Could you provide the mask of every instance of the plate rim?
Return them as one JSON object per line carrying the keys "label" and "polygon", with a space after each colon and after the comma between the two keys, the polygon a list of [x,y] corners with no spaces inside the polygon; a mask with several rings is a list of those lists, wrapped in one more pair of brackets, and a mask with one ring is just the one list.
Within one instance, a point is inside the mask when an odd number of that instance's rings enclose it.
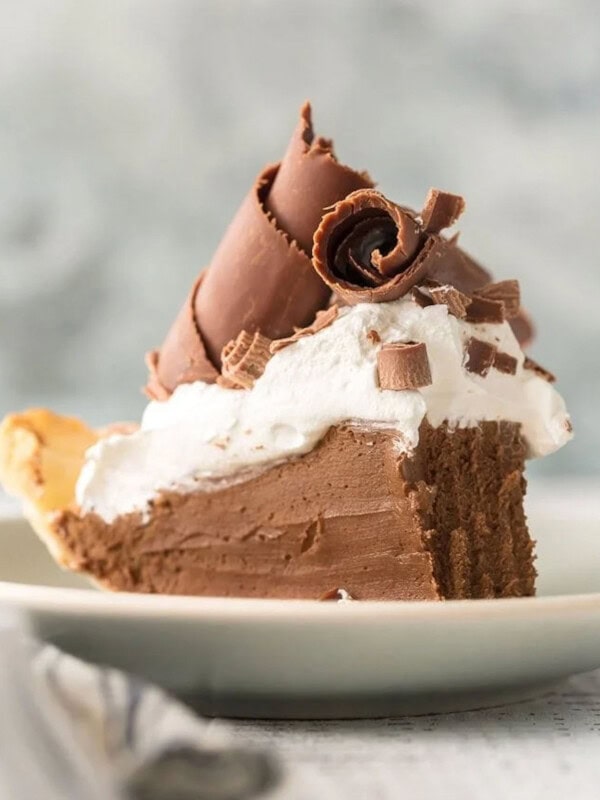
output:
{"label": "plate rim", "polygon": [[[311,622],[349,621],[375,617],[379,620],[417,621],[436,620],[470,622],[525,618],[540,614],[576,615],[587,612],[600,612],[600,591],[527,597],[425,601],[368,600],[345,602],[324,602],[320,600],[199,596],[121,592],[99,589],[58,586],[0,580],[0,604],[31,612],[73,615],[79,613],[96,618],[111,616],[123,619],[157,620],[161,618],[167,619],[211,621],[245,619],[249,621],[280,620],[296,623]],[[0,530],[5,524],[18,523],[30,526],[23,515],[18,513],[0,515]]]}
{"label": "plate rim", "polygon": [[275,599],[143,594],[63,587],[56,587],[0,581],[0,601],[32,611],[74,614],[80,613],[95,617],[112,616],[120,618],[155,619],[163,618],[184,620],[201,619],[216,621],[221,619],[278,620],[305,622],[358,619],[375,616],[378,620],[419,621],[434,619],[469,621],[490,621],[497,617],[517,619],[535,614],[558,614],[577,615],[584,612],[600,612],[600,592],[519,598],[470,599],[437,601],[359,601],[339,603],[305,599]]}

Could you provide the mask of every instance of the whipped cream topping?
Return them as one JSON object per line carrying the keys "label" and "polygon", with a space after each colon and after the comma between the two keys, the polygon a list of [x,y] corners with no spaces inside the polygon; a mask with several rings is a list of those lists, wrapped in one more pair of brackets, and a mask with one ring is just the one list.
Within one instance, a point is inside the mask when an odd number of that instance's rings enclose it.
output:
{"label": "whipped cream topping", "polygon": [[[470,324],[449,315],[445,304],[422,308],[408,297],[390,303],[364,304],[342,308],[337,319],[328,327],[277,352],[268,363],[264,373],[251,390],[234,390],[200,382],[180,385],[166,402],[151,402],[144,412],[140,430],[128,435],[115,435],[103,440],[89,450],[77,486],[77,499],[83,513],[94,511],[109,522],[122,513],[148,510],[149,502],[162,491],[210,490],[248,477],[283,460],[310,452],[331,426],[346,422],[396,430],[398,450],[409,451],[417,445],[420,425],[425,416],[434,427],[447,420],[452,426],[469,427],[486,420],[519,422],[531,457],[543,456],[560,448],[571,436],[569,420],[562,398],[550,384],[523,366],[524,356],[508,324]],[[377,380],[377,353],[380,345],[367,336],[374,329],[383,343],[410,340],[426,343],[433,383],[419,391],[380,390]],[[517,374],[508,376],[492,368],[484,378],[464,369],[464,344],[474,336],[517,358]]]}

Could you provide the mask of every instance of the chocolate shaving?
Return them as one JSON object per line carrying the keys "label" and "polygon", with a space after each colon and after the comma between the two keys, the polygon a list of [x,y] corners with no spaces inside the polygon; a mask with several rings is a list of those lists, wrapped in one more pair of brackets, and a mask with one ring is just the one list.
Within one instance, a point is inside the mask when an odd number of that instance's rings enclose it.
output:
{"label": "chocolate shaving", "polygon": [[426,345],[422,343],[412,342],[392,342],[383,345],[377,355],[377,364],[379,383],[379,388],[394,390],[416,389],[432,384],[432,379]]}
{"label": "chocolate shaving", "polygon": [[416,303],[422,308],[428,307],[434,304],[434,302],[427,290],[423,287],[419,286],[412,287],[412,296]]}
{"label": "chocolate shaving", "polygon": [[166,400],[178,385],[197,381],[214,382],[219,374],[208,357],[202,337],[195,322],[194,305],[196,296],[206,277],[206,273],[202,273],[195,283],[184,305],[172,326],[160,350],[147,353],[146,362],[149,369],[149,379],[144,391],[151,399]]}
{"label": "chocolate shaving", "polygon": [[467,311],[466,320],[471,323],[489,323],[498,324],[505,321],[504,306],[502,302],[488,299],[475,295],[469,305]]}
{"label": "chocolate shaving", "polygon": [[393,203],[376,190],[364,189],[355,192],[336,204],[332,211],[324,215],[314,238],[313,265],[325,283],[350,304],[365,302],[384,302],[400,298],[428,274],[443,257],[448,245],[438,236],[423,234],[415,213]]}
{"label": "chocolate shaving", "polygon": [[518,362],[516,358],[507,353],[499,351],[496,351],[493,363],[493,367],[499,372],[512,375],[516,374]]}
{"label": "chocolate shaving", "polygon": [[338,315],[339,310],[337,305],[333,305],[324,310],[318,311],[314,320],[310,325],[304,328],[298,328],[293,335],[285,338],[272,341],[270,345],[270,353],[273,354],[302,338],[312,335],[331,325]]}
{"label": "chocolate shaving", "polygon": [[445,286],[435,286],[429,289],[429,293],[432,299],[435,304],[445,304],[448,308],[449,313],[458,318],[463,319],[467,318],[467,311],[472,303],[472,299],[451,285]]}
{"label": "chocolate shaving", "polygon": [[374,183],[366,172],[357,172],[339,163],[336,158],[331,140],[313,134],[310,103],[306,102],[301,109],[299,122],[278,171],[277,178],[265,200],[265,208],[274,218],[278,227],[294,240],[310,259],[314,234],[320,223],[324,210],[357,189],[372,187]]}
{"label": "chocolate shaving", "polygon": [[438,233],[443,229],[452,226],[463,212],[465,207],[465,201],[461,196],[453,194],[437,189],[432,189],[429,190],[423,209],[420,214],[422,221],[424,230],[429,233]]}
{"label": "chocolate shaving", "polygon": [[512,329],[514,334],[522,349],[527,348],[532,342],[535,336],[535,328],[531,319],[524,309],[520,308],[516,315],[508,321]]}
{"label": "chocolate shaving", "polygon": [[525,369],[531,370],[537,375],[550,383],[554,383],[556,379],[555,375],[543,367],[535,361],[528,356],[526,356],[524,360],[523,367]]}
{"label": "chocolate shaving", "polygon": [[473,337],[467,342],[464,365],[466,370],[472,373],[485,377],[494,363],[497,350],[495,346],[489,343]]}
{"label": "chocolate shaving", "polygon": [[376,330],[372,329],[367,332],[367,339],[373,344],[378,344],[381,342],[381,338],[379,334]]}
{"label": "chocolate shaving", "polygon": [[253,334],[243,330],[238,336],[224,347],[221,355],[222,365],[222,375],[216,381],[227,388],[239,388],[250,389],[263,373],[266,365],[270,359],[271,353],[269,347],[272,341],[257,332]]}
{"label": "chocolate shaving", "polygon": [[503,302],[504,310],[505,319],[513,318],[518,314],[520,306],[520,289],[519,282],[513,279],[488,284],[473,292],[477,297],[495,301]]}

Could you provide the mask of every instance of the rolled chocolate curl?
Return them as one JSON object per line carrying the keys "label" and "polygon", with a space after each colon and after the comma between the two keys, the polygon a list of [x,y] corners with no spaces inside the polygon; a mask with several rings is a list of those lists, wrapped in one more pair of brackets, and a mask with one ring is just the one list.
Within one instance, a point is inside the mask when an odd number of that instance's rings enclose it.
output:
{"label": "rolled chocolate curl", "polygon": [[266,209],[275,219],[278,227],[310,257],[312,250],[314,234],[320,223],[324,210],[357,189],[373,187],[373,182],[366,172],[357,172],[339,163],[334,153],[332,140],[314,136],[312,125],[310,103],[305,103],[301,109],[299,122],[278,171],[277,177],[264,203]]}
{"label": "rolled chocolate curl", "polygon": [[146,391],[153,399],[166,399],[179,383],[195,381],[215,382],[220,373],[222,349],[243,331],[252,334],[258,331],[268,339],[282,339],[313,322],[317,312],[327,306],[331,293],[313,269],[310,257],[313,235],[325,208],[355,190],[373,185],[367,174],[356,172],[336,161],[331,141],[313,135],[309,103],[301,109],[300,120],[282,163],[268,167],[262,172],[229,226],[208,268],[198,280],[160,350],[151,352],[147,357],[150,374]]}
{"label": "rolled chocolate curl", "polygon": [[404,295],[427,274],[436,260],[441,258],[446,245],[439,237],[423,235],[420,225],[414,213],[389,201],[380,193],[370,188],[354,192],[336,204],[333,210],[324,215],[314,237],[313,266],[323,281],[349,304],[391,301]]}
{"label": "rolled chocolate curl", "polygon": [[313,234],[326,207],[346,196],[352,190],[372,185],[367,175],[350,170],[336,161],[330,142],[320,138],[315,140],[311,125],[310,106],[306,103],[301,112],[301,118],[282,163],[265,169],[242,204],[217,249],[195,302],[196,317],[209,357],[215,366],[220,367],[222,348],[242,330],[261,333],[271,339],[280,339],[291,335],[296,327],[305,327],[313,321],[317,311],[327,306],[331,291],[313,270],[310,258]]}
{"label": "rolled chocolate curl", "polygon": [[[415,212],[391,202],[380,193],[372,189],[354,191],[323,217],[314,237],[313,264],[317,272],[336,294],[349,304],[364,302],[387,302],[401,297],[426,277],[436,280],[439,284],[452,285],[466,295],[490,282],[490,274],[456,245],[456,237],[450,240],[424,229],[421,219]],[[431,190],[423,212],[428,224],[437,229],[455,221],[464,206],[461,197],[437,190]]]}
{"label": "rolled chocolate curl", "polygon": [[166,400],[178,385],[196,381],[215,382],[218,372],[209,359],[202,338],[195,320],[194,304],[197,293],[205,278],[206,273],[202,273],[194,285],[159,351],[152,351],[146,355],[146,361],[149,371],[149,379],[144,391],[151,399]]}
{"label": "rolled chocolate curl", "polygon": [[426,345],[422,343],[412,342],[392,342],[383,345],[377,355],[377,368],[380,388],[394,390],[418,389],[430,385],[432,380]]}

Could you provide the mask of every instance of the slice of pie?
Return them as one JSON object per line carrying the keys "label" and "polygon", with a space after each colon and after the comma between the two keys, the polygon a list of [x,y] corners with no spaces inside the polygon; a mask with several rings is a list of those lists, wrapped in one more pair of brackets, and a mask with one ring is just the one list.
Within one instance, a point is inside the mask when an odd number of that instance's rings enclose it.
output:
{"label": "slice of pie", "polygon": [[103,588],[122,591],[245,597],[419,600],[523,596],[534,594],[534,552],[523,509],[525,458],[549,455],[569,440],[572,426],[551,375],[523,354],[533,332],[515,280],[496,281],[447,234],[465,208],[462,197],[433,189],[419,213],[393,203],[373,188],[371,178],[338,163],[330,141],[314,136],[307,105],[282,162],[263,171],[229,227],[209,267],[196,280],[161,348],[147,355],[149,403],[140,425],[93,431],[83,423],[41,409],[8,416],[0,427],[0,479],[8,490],[25,499],[25,514],[64,567],[86,573]]}

